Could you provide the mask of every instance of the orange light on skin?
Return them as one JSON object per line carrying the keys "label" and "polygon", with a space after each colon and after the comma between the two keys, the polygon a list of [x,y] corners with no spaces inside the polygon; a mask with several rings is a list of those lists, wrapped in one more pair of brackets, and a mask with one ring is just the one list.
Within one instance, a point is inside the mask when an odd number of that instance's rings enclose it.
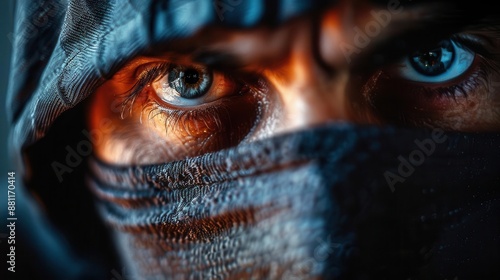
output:
{"label": "orange light on skin", "polygon": [[347,67],[348,62],[340,48],[341,44],[347,41],[346,35],[342,31],[343,26],[351,26],[352,22],[345,22],[350,20],[349,16],[349,6],[346,6],[342,13],[336,9],[327,11],[324,15],[321,22],[321,29],[319,41],[319,48],[320,56],[327,65],[334,67]]}
{"label": "orange light on skin", "polygon": [[278,69],[268,69],[263,73],[274,87],[282,103],[281,125],[277,127],[278,132],[284,132],[332,121],[346,120],[345,95],[345,90],[349,75],[346,69],[340,69],[333,74],[325,72],[318,63],[317,58],[314,57],[311,29],[309,25],[304,24],[301,28],[295,30],[296,38],[292,41],[289,56]]}

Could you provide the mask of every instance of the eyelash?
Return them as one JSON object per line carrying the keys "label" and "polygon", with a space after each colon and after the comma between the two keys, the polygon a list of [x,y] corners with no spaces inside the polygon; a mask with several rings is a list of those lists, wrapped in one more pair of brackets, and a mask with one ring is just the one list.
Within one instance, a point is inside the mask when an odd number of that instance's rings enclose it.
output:
{"label": "eyelash", "polygon": [[132,88],[119,96],[123,99],[120,105],[122,109],[121,114],[121,118],[124,119],[124,113],[128,107],[130,115],[134,104],[136,100],[144,89],[148,86],[153,82],[166,74],[168,70],[171,65],[170,63],[160,63],[148,68],[141,73],[137,78],[135,84],[131,87]]}
{"label": "eyelash", "polygon": [[488,69],[488,65],[480,61],[477,65],[470,66],[476,69],[470,69],[473,71],[468,71],[462,75],[466,76],[465,80],[457,84],[446,87],[433,88],[425,87],[422,88],[423,93],[428,95],[435,94],[446,97],[456,99],[457,97],[461,97],[468,98],[468,93],[473,92],[481,86],[485,86],[489,71]]}
{"label": "eyelash", "polygon": [[[461,97],[468,98],[468,93],[473,92],[479,87],[485,85],[488,75],[489,71],[490,73],[489,65],[481,61],[477,62],[474,62],[470,70],[468,70],[460,77],[455,78],[458,79],[463,79],[459,83],[448,86],[434,87],[423,85],[414,85],[414,93],[419,93],[424,94],[430,96],[434,95],[438,97],[445,97],[455,99]],[[474,58],[477,59],[482,59],[480,58]],[[465,77],[465,79],[461,77]]]}
{"label": "eyelash", "polygon": [[[493,66],[486,63],[484,58],[488,59],[492,59],[491,55],[483,45],[467,37],[461,36],[458,34],[449,37],[458,45],[474,53],[476,57],[473,59],[475,60],[471,66],[471,69],[466,71],[462,76],[466,76],[466,79],[460,83],[449,87],[443,87],[431,90],[428,88],[423,91],[429,94],[436,93],[443,96],[455,99],[459,96],[468,97],[468,92],[472,92],[481,86],[485,86],[489,72],[494,71]],[[477,59],[478,61],[476,66]]]}
{"label": "eyelash", "polygon": [[[225,148],[237,144],[248,135],[260,118],[262,108],[266,98],[262,93],[265,91],[265,85],[262,80],[253,75],[241,76],[236,77],[223,74],[225,78],[233,81],[237,86],[233,94],[224,98],[189,109],[174,108],[160,102],[152,96],[154,90],[150,85],[168,73],[174,63],[161,63],[152,65],[144,65],[143,69],[138,76],[134,84],[129,90],[119,96],[121,104],[121,119],[125,118],[124,113],[128,108],[130,116],[137,106],[136,101],[141,103],[139,122],[143,124],[143,116],[150,120],[159,116],[163,126],[163,133],[176,135],[178,139],[186,145],[193,145],[193,140],[199,149],[190,150],[210,150],[214,147]],[[215,136],[224,131],[228,132],[223,138]]]}

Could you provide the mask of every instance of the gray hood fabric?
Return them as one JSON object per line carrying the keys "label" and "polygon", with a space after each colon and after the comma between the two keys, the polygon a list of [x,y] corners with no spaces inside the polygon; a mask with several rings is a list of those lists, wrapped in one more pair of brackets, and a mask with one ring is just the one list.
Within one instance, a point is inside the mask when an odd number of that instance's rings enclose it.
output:
{"label": "gray hood fabric", "polygon": [[[415,141],[432,142],[433,134],[428,131],[333,124],[285,135],[182,161],[153,166],[117,168],[90,158],[90,169],[84,164],[75,164],[69,174],[59,181],[50,163],[67,161],[68,147],[75,147],[83,139],[85,99],[135,55],[166,49],[170,40],[190,35],[201,27],[209,24],[241,28],[278,24],[298,14],[322,9],[327,1],[227,1],[233,4],[227,12],[215,8],[219,1],[78,0],[48,1],[17,1],[14,43],[7,109],[11,125],[10,142],[13,158],[18,162],[26,189],[34,193],[61,237],[56,240],[67,245],[75,258],[69,258],[62,253],[50,255],[52,244],[45,246],[41,258],[52,259],[52,266],[37,267],[26,279],[129,279],[221,279],[263,278],[302,279],[306,278],[379,279],[499,279],[500,248],[499,187],[500,136],[496,134],[445,134],[446,139],[428,154]],[[73,266],[89,263],[85,268],[69,275],[64,269],[71,266],[61,260],[75,259]],[[418,150],[426,159],[408,158]],[[94,208],[97,197],[98,213]]]}

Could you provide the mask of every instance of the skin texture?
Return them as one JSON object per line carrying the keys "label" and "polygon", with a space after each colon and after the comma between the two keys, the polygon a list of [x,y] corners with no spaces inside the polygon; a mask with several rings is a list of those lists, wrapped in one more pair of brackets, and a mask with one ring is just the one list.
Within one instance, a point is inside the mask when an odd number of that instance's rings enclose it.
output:
{"label": "skin texture", "polygon": [[[436,127],[457,131],[494,131],[500,128],[500,105],[497,90],[493,83],[500,78],[493,70],[497,57],[487,58],[476,52],[473,65],[459,77],[440,83],[425,83],[408,81],[397,75],[397,62],[389,59],[395,52],[390,52],[382,59],[385,63],[374,65],[369,56],[393,39],[396,45],[399,35],[413,32],[424,12],[432,12],[437,15],[446,8],[439,5],[424,5],[419,7],[382,9],[361,1],[356,4],[343,2],[319,15],[306,15],[274,28],[264,27],[245,30],[227,30],[208,26],[193,36],[170,43],[168,49],[134,59],[111,79],[98,89],[90,103],[88,119],[90,129],[102,131],[102,141],[95,148],[96,155],[105,162],[122,165],[161,163],[214,151],[244,143],[331,122],[348,122],[368,124],[389,124],[411,127]],[[192,65],[207,66],[217,72],[210,93],[215,96],[208,102],[187,106],[176,106],[164,101],[155,89],[155,84],[149,84],[132,99],[126,96],[146,66],[154,63],[174,63],[187,66]],[[388,23],[363,46],[356,44],[356,32],[352,26],[364,29],[374,20],[373,11],[392,15]],[[482,28],[468,27],[458,34],[473,34],[479,38],[493,38],[494,34],[483,34]],[[356,47],[358,51],[351,53],[345,51],[346,44]],[[443,31],[439,40],[458,33]],[[491,40],[487,47],[495,49],[497,41]],[[237,81],[224,78],[229,74],[235,76]],[[107,120],[107,129],[101,129],[103,120]],[[152,82],[158,83],[159,77]],[[444,91],[448,94],[437,94]]]}

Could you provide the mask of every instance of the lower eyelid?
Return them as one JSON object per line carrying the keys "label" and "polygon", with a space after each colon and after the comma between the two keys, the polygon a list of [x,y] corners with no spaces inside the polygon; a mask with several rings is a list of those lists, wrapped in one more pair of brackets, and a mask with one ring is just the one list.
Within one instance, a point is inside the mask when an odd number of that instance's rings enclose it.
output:
{"label": "lower eyelid", "polygon": [[480,81],[485,81],[489,71],[488,66],[482,58],[476,57],[469,68],[466,71],[456,78],[438,83],[431,83],[411,81],[407,80],[396,75],[391,71],[387,72],[384,71],[383,75],[392,82],[398,85],[403,85],[407,87],[411,87],[414,94],[420,92],[429,96],[433,95],[438,96],[454,97],[465,96],[466,98],[468,91],[473,91],[478,86]]}
{"label": "lower eyelid", "polygon": [[242,141],[250,132],[256,124],[256,121],[259,117],[259,105],[258,96],[250,93],[245,95],[238,95],[225,98],[200,106],[180,109],[178,108],[166,107],[151,98],[144,101],[143,104],[135,104],[140,107],[140,111],[136,111],[135,117],[142,120],[142,125],[152,130],[162,138],[165,142],[166,149],[170,149],[169,154],[173,154],[174,151],[181,156],[194,156],[199,154],[218,150],[236,145]]}
{"label": "lower eyelid", "polygon": [[[406,125],[413,123],[419,127],[418,123],[422,121],[428,124],[439,119],[441,124],[446,124],[446,115],[460,107],[466,107],[479,102],[484,105],[485,103],[484,98],[488,98],[484,93],[483,89],[487,89],[488,82],[491,70],[484,60],[478,59],[473,64],[463,75],[445,83],[437,84],[432,84],[408,81],[400,78],[393,78],[389,73],[382,71],[372,77],[365,85],[363,95],[368,99],[375,114],[386,122],[393,123],[400,123]],[[463,112],[463,118],[462,122],[467,123],[468,116]],[[449,119],[448,122],[457,122],[456,116],[453,120]]]}

